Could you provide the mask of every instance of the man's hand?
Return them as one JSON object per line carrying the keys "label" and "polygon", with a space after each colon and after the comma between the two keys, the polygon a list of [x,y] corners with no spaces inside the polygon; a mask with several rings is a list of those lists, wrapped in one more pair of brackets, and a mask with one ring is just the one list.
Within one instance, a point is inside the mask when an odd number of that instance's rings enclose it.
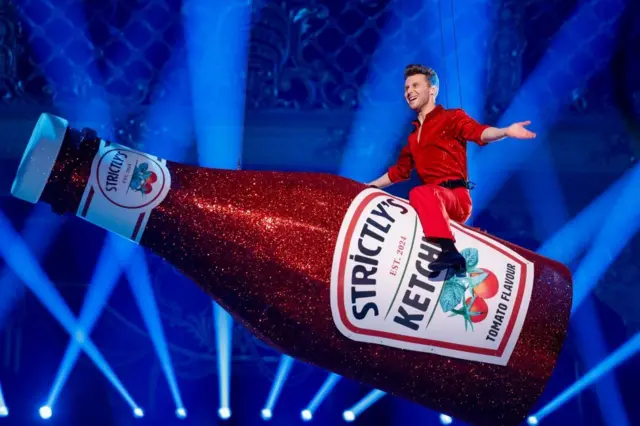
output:
{"label": "man's hand", "polygon": [[386,173],[374,181],[368,183],[366,184],[370,187],[375,187],[379,189],[381,189],[386,187],[392,185],[392,183],[388,175],[388,173]]}
{"label": "man's hand", "polygon": [[519,139],[532,139],[536,137],[536,134],[526,129],[525,126],[531,125],[531,121],[526,121],[522,122],[517,122],[512,124],[506,128],[505,135],[512,138]]}

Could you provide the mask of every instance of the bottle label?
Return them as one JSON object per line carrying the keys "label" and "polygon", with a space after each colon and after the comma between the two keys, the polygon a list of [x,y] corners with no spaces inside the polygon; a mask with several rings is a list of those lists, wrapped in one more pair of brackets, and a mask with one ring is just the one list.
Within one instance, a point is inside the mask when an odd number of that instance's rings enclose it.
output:
{"label": "bottle label", "polygon": [[145,229],[151,211],[161,203],[168,193],[171,185],[171,176],[166,164],[166,160],[116,144],[102,140],[98,151],[92,164],[91,174],[78,209],[77,215],[94,224],[138,243]]}
{"label": "bottle label", "polygon": [[331,280],[331,308],[335,324],[342,334],[353,340],[430,353],[451,357],[506,366],[517,342],[528,310],[534,278],[534,265],[497,241],[451,222],[457,247],[466,259],[467,269],[465,274],[447,279],[446,272],[432,272],[430,265],[438,256],[440,249],[426,240],[416,212],[407,201],[375,189],[367,189],[358,195],[348,210],[341,227],[334,255]]}

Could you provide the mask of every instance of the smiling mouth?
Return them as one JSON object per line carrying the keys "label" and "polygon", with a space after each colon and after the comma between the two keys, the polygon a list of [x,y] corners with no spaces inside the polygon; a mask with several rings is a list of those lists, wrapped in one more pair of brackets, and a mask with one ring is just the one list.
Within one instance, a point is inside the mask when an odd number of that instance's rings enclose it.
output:
{"label": "smiling mouth", "polygon": [[409,102],[412,102],[418,98],[417,96],[412,96],[408,98]]}

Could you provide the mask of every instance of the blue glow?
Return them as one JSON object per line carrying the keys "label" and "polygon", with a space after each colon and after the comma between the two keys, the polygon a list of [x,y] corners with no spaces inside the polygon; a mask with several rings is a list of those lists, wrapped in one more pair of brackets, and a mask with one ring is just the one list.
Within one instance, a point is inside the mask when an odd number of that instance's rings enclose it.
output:
{"label": "blue glow", "polygon": [[491,36],[493,25],[492,9],[496,7],[489,2],[468,2],[451,3],[447,2],[439,5],[438,10],[432,11],[441,15],[442,27],[435,30],[442,31],[442,36],[438,35],[444,45],[444,50],[431,60],[440,77],[442,87],[438,96],[438,101],[448,108],[462,108],[472,117],[479,121],[484,120],[484,111],[486,76],[485,58],[489,57],[491,44],[486,42]]}
{"label": "blue glow", "polygon": [[294,359],[286,355],[281,355],[280,361],[277,372],[264,408],[269,412],[269,419],[274,408],[283,386],[294,363]]}
{"label": "blue glow", "polygon": [[[412,23],[406,22],[399,32],[393,33],[394,28],[385,28],[381,33],[381,40],[370,63],[370,72],[360,94],[361,101],[352,126],[348,144],[343,156],[339,174],[364,183],[379,177],[395,159],[393,154],[398,143],[407,143],[401,139],[407,134],[407,127],[402,126],[415,116],[406,103],[403,92],[404,83],[403,74],[404,66],[418,57],[418,52],[407,46],[408,32]],[[394,64],[391,68],[388,64]]]}
{"label": "blue glow", "polygon": [[88,286],[87,293],[78,320],[78,328],[70,335],[74,336],[70,341],[58,370],[48,397],[47,405],[53,408],[77,360],[83,345],[93,328],[122,273],[121,264],[114,265],[114,260],[116,261],[128,258],[132,248],[124,239],[113,234],[107,234],[106,240],[96,265],[92,279]]}
{"label": "blue glow", "polygon": [[313,415],[312,411],[308,409],[304,409],[301,413],[301,418],[305,421],[311,421],[313,417]]}
{"label": "blue glow", "polygon": [[341,376],[334,373],[331,373],[320,388],[316,393],[311,401],[303,412],[303,419],[304,417],[304,412],[308,411],[311,416],[330,393],[338,382],[341,380]]}
{"label": "blue glow", "polygon": [[219,417],[224,420],[229,419],[231,416],[231,412],[229,408],[227,407],[220,407],[218,411]]}
{"label": "blue glow", "polygon": [[583,390],[624,362],[640,350],[640,334],[639,332],[594,368],[587,373],[577,382],[571,386],[532,416],[539,421],[560,407]]}
{"label": "blue glow", "polygon": [[[594,368],[608,356],[608,350],[604,333],[600,324],[598,313],[591,298],[587,298],[582,305],[580,311],[574,319],[573,326],[575,336],[574,341],[579,350],[585,370],[590,370]],[[605,375],[596,385],[594,390],[597,397],[601,412],[606,413],[604,421],[609,426],[626,426],[630,425],[616,377],[612,375]]]}
{"label": "blue glow", "polygon": [[47,406],[44,406],[39,409],[39,413],[42,419],[48,419],[52,417],[52,411],[51,407]]}
{"label": "blue glow", "polygon": [[[61,49],[57,56],[65,59],[56,61],[54,66],[50,56],[49,47],[42,42],[31,43],[30,47],[34,53],[46,79],[52,88],[74,88],[73,92],[58,92],[54,98],[54,103],[65,118],[76,123],[78,128],[87,127],[101,130],[101,136],[110,139],[113,135],[111,111],[100,71],[95,65],[94,55],[96,54],[95,48],[89,37],[90,33],[83,7],[80,3],[71,6],[62,0],[51,0],[51,13],[59,19],[49,19],[46,25],[40,25],[32,20],[26,12],[28,5],[24,0],[19,0],[16,8],[22,18],[28,23],[27,28],[33,27],[52,44],[58,44]],[[70,98],[79,97],[83,99],[83,103],[69,102]],[[61,40],[60,34],[69,35]]]}
{"label": "blue glow", "polygon": [[534,225],[536,238],[543,241],[559,229],[569,218],[565,200],[547,142],[545,141],[541,144],[539,152],[541,155],[537,157],[535,170],[527,169],[519,173],[523,190]]}
{"label": "blue glow", "polygon": [[629,179],[625,184],[617,200],[613,205],[606,221],[600,224],[598,232],[591,246],[590,250],[586,253],[574,275],[574,296],[572,312],[579,308],[581,304],[629,241],[637,232],[640,227],[640,197],[638,197],[638,188],[640,188],[640,165],[636,165]]}
{"label": "blue glow", "polygon": [[8,408],[7,408],[1,383],[0,385],[0,417],[7,417],[9,413]]}
{"label": "blue glow", "polygon": [[[68,306],[32,255],[24,242],[12,227],[5,215],[0,213],[0,233],[4,238],[3,244],[0,244],[0,253],[4,258],[7,264],[25,284],[38,298],[54,317],[65,329],[71,336],[78,329],[79,325]],[[105,376],[120,393],[130,406],[134,407],[135,403],[122,384],[94,344],[87,338],[83,344],[84,351],[102,372]]]}
{"label": "blue glow", "polygon": [[[523,174],[531,180],[523,188],[530,208],[534,226],[539,236],[544,237],[567,221],[568,215],[566,208],[566,202],[560,189],[556,173],[553,167],[546,143],[542,145],[542,155],[539,170],[534,177],[533,174]],[[595,310],[590,304],[583,313],[585,319],[577,322],[574,326],[576,334],[583,336],[577,339],[577,345],[581,355],[587,367],[595,365],[596,361],[603,358],[607,353],[606,343]],[[621,403],[622,399],[615,378],[610,376],[595,389],[601,409],[610,412],[610,418],[617,420],[614,424],[623,426],[628,423],[625,410]],[[595,231],[597,223],[587,227],[575,230],[591,236]],[[570,257],[564,259],[569,263],[573,262],[580,250],[573,250]],[[558,243],[564,244],[563,240]],[[550,207],[551,203],[556,205]]]}
{"label": "blue glow", "polygon": [[127,241],[123,240],[123,242],[130,246],[131,252],[130,257],[121,257],[121,262],[125,259],[129,259],[129,263],[126,269],[126,274],[135,298],[152,341],[162,369],[167,380],[171,394],[177,409],[181,409],[184,405],[182,401],[166,340],[153,290],[145,256],[143,249]]}
{"label": "blue glow", "polygon": [[[491,2],[458,2],[452,1],[438,4],[438,9],[432,11],[442,16],[440,20],[442,32],[438,36],[445,47],[437,46],[441,50],[445,50],[429,60],[440,76],[441,87],[438,97],[438,102],[449,108],[461,108],[477,121],[482,122],[485,118],[484,113],[486,74],[485,58],[490,57],[491,43],[486,43],[491,37],[494,20],[492,14],[494,6]],[[474,143],[469,143],[467,147],[469,175],[472,181],[476,165],[474,159],[479,147]]]}
{"label": "blue glow", "polygon": [[569,263],[575,259],[587,246],[610,213],[615,202],[620,195],[622,190],[628,183],[632,172],[628,171],[624,176],[619,179],[594,201],[549,238],[541,247],[538,251],[541,255],[546,256],[564,263]]}
{"label": "blue glow", "polygon": [[183,50],[175,47],[172,51],[172,55],[163,68],[159,82],[154,90],[154,100],[147,113],[147,129],[161,129],[162,133],[158,135],[146,131],[142,138],[145,151],[166,159],[179,162],[184,162],[194,134],[190,93],[183,88],[183,82],[188,81],[189,75],[182,63],[184,59],[178,53]]}
{"label": "blue glow", "polygon": [[[34,205],[32,214],[27,219],[23,227],[21,238],[28,245],[33,257],[38,260],[46,253],[57,236],[60,230],[62,225],[66,220],[64,217],[51,213],[49,206],[41,204],[39,205]],[[0,275],[0,327],[1,329],[6,318],[11,311],[15,303],[23,294],[24,287],[10,267],[4,266]]]}
{"label": "blue glow", "polygon": [[261,411],[261,416],[263,419],[264,420],[270,420],[272,417],[272,412],[271,410],[267,408],[263,408]]}
{"label": "blue glow", "polygon": [[[195,129],[198,145],[199,164],[206,167],[229,169],[237,169],[242,155],[242,147],[245,99],[245,84],[247,64],[247,54],[250,25],[252,2],[209,2],[202,0],[192,0],[184,4],[185,26]],[[224,24],[215,28],[211,26],[211,22],[219,22]]]}
{"label": "blue glow", "polygon": [[347,422],[352,422],[355,420],[356,416],[354,412],[350,410],[346,410],[343,414],[343,419]]}
{"label": "blue glow", "polygon": [[[232,3],[219,2],[213,3],[202,0],[192,0],[184,4],[185,26],[194,126],[197,143],[199,164],[205,167],[225,169],[237,169],[241,166],[244,116],[248,42],[250,33],[252,2]],[[213,301],[213,311],[216,327],[219,382],[220,416],[228,413],[230,388],[232,317]],[[211,22],[223,22],[223,26],[212,28]]]}
{"label": "blue glow", "polygon": [[[571,91],[577,86],[590,79],[612,56],[615,51],[616,28],[625,9],[626,0],[609,0],[605,9],[599,1],[583,3],[578,10],[563,26],[556,34],[552,43],[516,96],[508,109],[501,118],[497,126],[504,127],[516,121],[532,120],[531,128],[538,134],[538,138],[533,140],[507,140],[485,147],[479,151],[474,161],[476,165],[473,174],[477,186],[474,192],[474,217],[483,212],[511,174],[526,162],[539,147],[550,127],[560,115],[561,110],[571,98]],[[607,16],[599,18],[600,9],[606,10]],[[576,39],[585,41],[576,44]]]}
{"label": "blue glow", "polygon": [[448,425],[452,423],[453,421],[453,419],[449,416],[445,414],[440,414],[439,417],[441,424],[446,425]]}
{"label": "blue glow", "polygon": [[[347,421],[351,421],[355,420],[358,416],[381,398],[387,394],[380,390],[373,390],[364,397],[353,406],[347,410],[343,414],[343,418]],[[352,418],[352,420],[347,420],[347,418]]]}
{"label": "blue glow", "polygon": [[214,321],[216,332],[216,348],[218,363],[219,395],[219,402],[221,410],[230,406],[230,392],[231,370],[232,340],[233,321],[231,316],[221,307],[216,303],[212,301]]}

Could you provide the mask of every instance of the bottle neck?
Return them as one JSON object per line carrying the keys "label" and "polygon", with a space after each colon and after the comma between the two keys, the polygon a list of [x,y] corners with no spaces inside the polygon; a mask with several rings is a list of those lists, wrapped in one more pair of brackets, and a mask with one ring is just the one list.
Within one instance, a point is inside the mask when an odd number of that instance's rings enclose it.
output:
{"label": "bottle neck", "polygon": [[81,131],[69,128],[67,131],[52,171],[41,197],[41,201],[50,204],[54,212],[61,214],[76,211],[81,200],[82,195],[89,178],[93,160],[99,148],[99,138],[93,130],[87,129]]}

